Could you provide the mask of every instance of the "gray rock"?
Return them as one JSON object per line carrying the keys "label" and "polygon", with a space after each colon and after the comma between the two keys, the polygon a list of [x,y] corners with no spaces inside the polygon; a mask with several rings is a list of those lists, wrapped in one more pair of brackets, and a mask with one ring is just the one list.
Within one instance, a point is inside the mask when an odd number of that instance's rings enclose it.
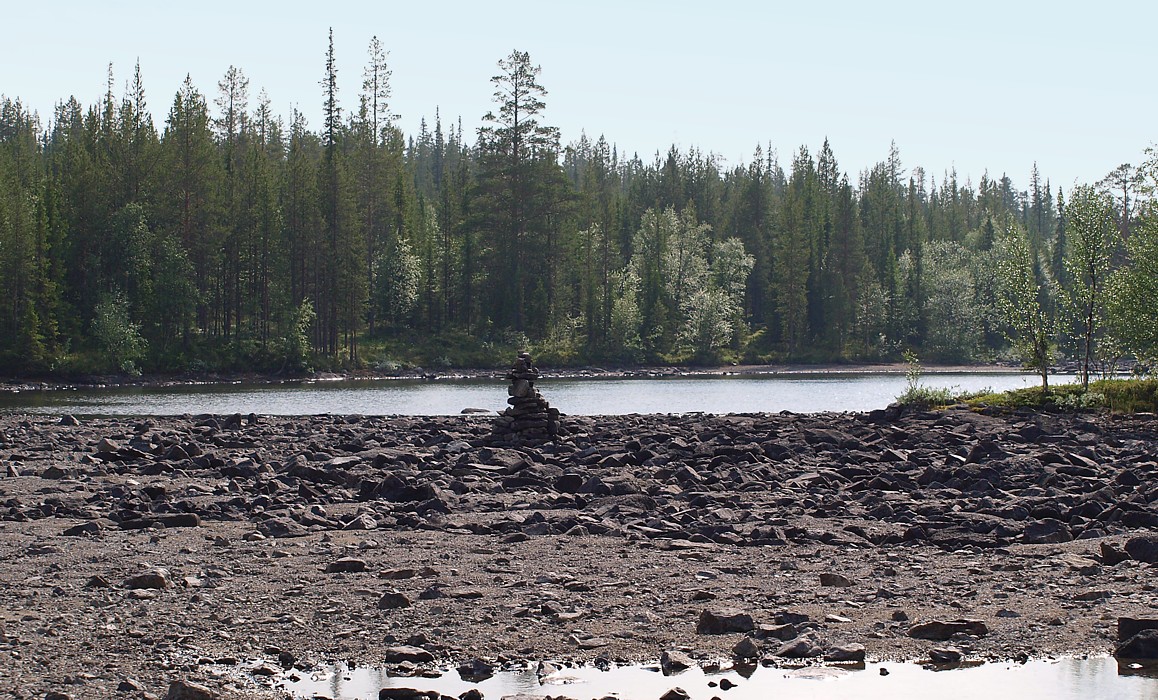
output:
{"label": "gray rock", "polygon": [[683,671],[688,669],[695,665],[694,661],[684,652],[676,650],[665,650],[660,657],[660,664],[661,670],[664,675],[669,675]]}
{"label": "gray rock", "polygon": [[219,693],[203,685],[184,680],[175,680],[170,683],[168,690],[163,700],[222,700],[223,696]]}
{"label": "gray rock", "polygon": [[168,570],[161,568],[153,568],[141,573],[126,578],[123,583],[124,587],[131,590],[142,589],[165,589],[172,586],[172,581],[171,576]]}
{"label": "gray rock", "polygon": [[796,626],[792,624],[779,624],[775,625],[767,624],[761,624],[756,627],[753,634],[756,638],[761,639],[773,638],[782,641],[787,641],[795,638],[798,634]]}
{"label": "gray rock", "polygon": [[383,653],[383,662],[393,664],[405,662],[418,663],[427,663],[433,661],[435,657],[428,651],[419,647],[408,645],[403,645],[386,648]]}
{"label": "gray rock", "polygon": [[783,644],[774,652],[774,656],[785,658],[809,658],[821,655],[824,651],[810,639],[806,637],[800,637]]}
{"label": "gray rock", "polygon": [[737,632],[750,632],[756,627],[751,615],[734,608],[722,608],[713,610],[703,610],[699,617],[696,630],[697,634],[725,634]]}

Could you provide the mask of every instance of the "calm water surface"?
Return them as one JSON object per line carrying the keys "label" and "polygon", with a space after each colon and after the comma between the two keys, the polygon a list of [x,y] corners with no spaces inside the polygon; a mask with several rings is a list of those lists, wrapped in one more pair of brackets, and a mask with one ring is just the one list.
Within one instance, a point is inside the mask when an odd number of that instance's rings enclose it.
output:
{"label": "calm water surface", "polygon": [[[291,415],[340,414],[387,415],[453,415],[468,407],[499,411],[506,407],[506,381],[499,379],[466,380],[393,380],[320,382],[272,385],[240,385],[88,390],[30,391],[0,395],[0,413],[27,412],[87,415],[176,415],[187,413]],[[885,407],[906,389],[905,376],[872,374],[710,376],[620,379],[542,379],[536,384],[546,399],[565,414],[590,415],[703,412],[708,413],[863,411]],[[987,389],[998,391],[1038,385],[1036,375],[1013,373],[925,374],[920,383],[932,387],[952,387],[966,392]],[[1072,381],[1072,377],[1055,377],[1050,382]]]}
{"label": "calm water surface", "polygon": [[[541,683],[533,671],[501,673],[477,684],[465,683],[453,670],[436,679],[389,678],[381,668],[324,671],[285,686],[295,698],[376,699],[380,688],[411,688],[456,696],[473,687],[489,699],[511,695],[562,696],[583,700],[611,695],[625,699],[655,700],[674,687],[685,689],[694,700],[722,697],[731,700],[766,700],[770,698],[808,698],[818,700],[845,700],[851,698],[871,700],[965,700],[1009,698],[1020,700],[1152,700],[1158,697],[1158,678],[1120,667],[1112,657],[1034,660],[1026,664],[999,663],[937,671],[914,664],[870,663],[861,671],[830,667],[780,668],[757,668],[749,679],[734,671],[707,675],[697,667],[666,678],[654,668],[636,666],[614,668],[605,673],[593,668],[565,669]],[[717,685],[725,677],[737,686],[723,693]]]}

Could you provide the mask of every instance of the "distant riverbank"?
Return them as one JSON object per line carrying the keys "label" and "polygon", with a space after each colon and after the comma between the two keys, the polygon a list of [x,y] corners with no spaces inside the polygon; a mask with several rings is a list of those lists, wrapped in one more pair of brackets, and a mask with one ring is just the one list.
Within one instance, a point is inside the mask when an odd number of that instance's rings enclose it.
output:
{"label": "distant riverbank", "polygon": [[[68,378],[0,378],[0,392],[42,391],[133,387],[148,388],[191,386],[285,384],[379,380],[502,379],[506,373],[506,368],[459,368],[437,369],[415,368],[388,372],[374,369],[294,374],[225,373],[162,375],[91,375]],[[777,375],[904,374],[910,369],[906,362],[886,363],[765,364],[759,365],[693,366],[652,366],[606,367],[588,366],[554,368],[540,365],[543,379],[618,378],[679,376],[744,376]],[[986,373],[1003,374],[1025,371],[1017,364],[977,364],[973,365],[922,365],[922,374]]]}

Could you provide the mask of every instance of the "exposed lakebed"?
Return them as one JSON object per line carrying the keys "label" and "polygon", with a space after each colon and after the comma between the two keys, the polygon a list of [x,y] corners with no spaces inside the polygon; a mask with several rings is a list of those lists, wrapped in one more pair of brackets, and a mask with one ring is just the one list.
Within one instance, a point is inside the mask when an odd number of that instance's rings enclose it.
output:
{"label": "exposed lakebed", "polygon": [[[305,678],[348,660],[392,674],[421,675],[429,664],[514,664],[542,659],[628,664],[682,649],[695,660],[746,656],[777,663],[859,652],[871,663],[954,652],[972,661],[1115,651],[1118,617],[1156,618],[1158,427],[1152,417],[880,411],[858,414],[568,416],[560,440],[533,448],[493,444],[490,417],[213,415],[69,420],[43,414],[0,417],[0,644],[0,693],[41,698],[52,692],[87,698],[125,697],[120,686],[160,695],[175,681],[203,684],[223,698],[251,691],[277,698],[284,667]],[[705,618],[747,620],[743,626],[705,624]],[[420,690],[427,678],[398,681]],[[257,676],[245,659],[262,659]]]}

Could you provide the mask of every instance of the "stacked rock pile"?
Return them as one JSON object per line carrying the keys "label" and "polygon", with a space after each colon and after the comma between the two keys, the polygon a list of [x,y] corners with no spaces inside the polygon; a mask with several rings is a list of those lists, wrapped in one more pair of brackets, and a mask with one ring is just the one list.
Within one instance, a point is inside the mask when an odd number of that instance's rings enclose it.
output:
{"label": "stacked rock pile", "polygon": [[550,441],[559,435],[561,431],[559,410],[551,407],[534,386],[540,372],[534,365],[529,353],[523,352],[518,357],[507,376],[511,383],[508,389],[508,408],[495,420],[489,442],[494,445],[517,447],[539,445]]}

